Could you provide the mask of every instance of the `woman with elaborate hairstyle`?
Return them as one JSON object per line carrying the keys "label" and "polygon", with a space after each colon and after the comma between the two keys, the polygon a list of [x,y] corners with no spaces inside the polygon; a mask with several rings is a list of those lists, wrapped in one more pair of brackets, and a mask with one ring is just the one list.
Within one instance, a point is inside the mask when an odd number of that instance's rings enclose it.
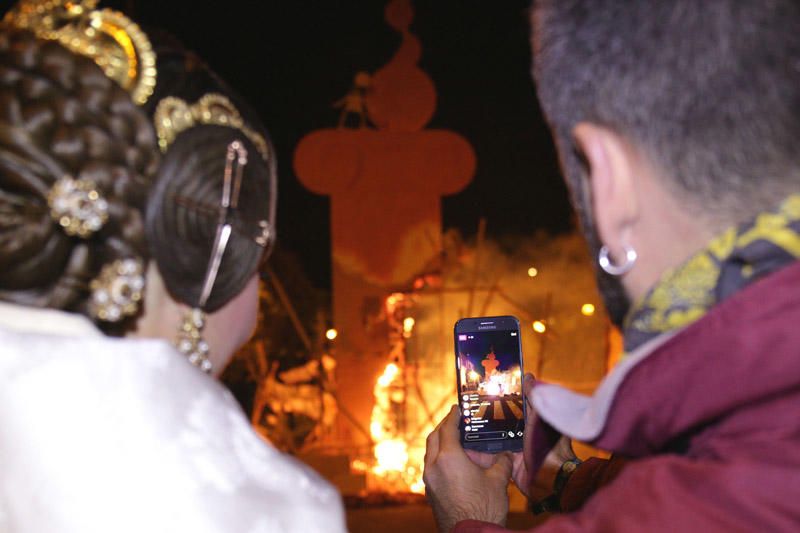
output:
{"label": "woman with elaborate hairstyle", "polygon": [[230,394],[206,373],[216,375],[253,330],[257,307],[258,268],[275,237],[276,174],[274,153],[266,135],[244,103],[194,56],[167,42],[154,47],[141,29],[118,12],[95,9],[95,1],[27,0],[12,8],[0,27],[0,428],[0,531],[249,531],[344,531],[340,496],[311,470],[259,440]]}

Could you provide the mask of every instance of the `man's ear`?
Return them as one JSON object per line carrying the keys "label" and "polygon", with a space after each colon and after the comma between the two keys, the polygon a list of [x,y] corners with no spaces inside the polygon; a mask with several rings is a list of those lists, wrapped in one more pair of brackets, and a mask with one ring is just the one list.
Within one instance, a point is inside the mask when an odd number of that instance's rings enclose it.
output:
{"label": "man's ear", "polygon": [[639,214],[640,207],[636,193],[635,180],[635,154],[622,137],[609,129],[592,123],[582,122],[575,126],[573,133],[576,147],[581,151],[585,160],[589,177],[589,187],[591,191],[593,217],[600,237],[603,243],[608,246],[614,257],[619,258],[624,256],[622,250],[624,245],[630,245],[631,230]]}

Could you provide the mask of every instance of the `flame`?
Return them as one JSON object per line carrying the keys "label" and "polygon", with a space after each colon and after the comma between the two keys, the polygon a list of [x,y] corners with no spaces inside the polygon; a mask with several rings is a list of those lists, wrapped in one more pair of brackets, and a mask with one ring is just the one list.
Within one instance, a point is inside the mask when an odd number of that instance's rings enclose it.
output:
{"label": "flame", "polygon": [[366,472],[369,468],[366,462],[358,459],[352,461],[350,467],[351,465],[351,469],[355,472]]}
{"label": "flame", "polygon": [[[371,467],[363,460],[356,460],[351,464],[353,471],[366,472],[369,486],[381,490],[408,492],[424,494],[425,487],[422,479],[425,449],[424,439],[434,428],[433,423],[428,423],[412,436],[405,434],[398,425],[397,408],[403,401],[403,385],[404,373],[399,363],[389,362],[377,379],[373,391],[375,400],[370,423],[370,433],[374,442]],[[501,396],[515,390],[519,390],[521,376],[520,367],[516,366],[504,371],[495,371],[486,382],[480,383],[482,376],[475,370],[462,365],[461,369],[465,372],[474,387],[483,389],[489,395]],[[432,414],[433,420],[440,420],[449,409],[449,405],[445,405],[437,412]]]}
{"label": "flame", "polygon": [[515,366],[506,371],[496,371],[484,382],[478,385],[478,389],[490,396],[503,396],[515,392],[519,392],[521,385],[521,371],[519,366]]}
{"label": "flame", "polygon": [[412,317],[406,317],[403,321],[403,336],[406,338],[410,338],[412,332],[415,325],[415,319]]}
{"label": "flame", "polygon": [[391,413],[392,393],[391,388],[400,375],[400,368],[395,362],[389,362],[377,380],[374,389],[375,404],[372,413],[370,427],[370,432],[375,444],[373,451],[376,464],[373,469],[378,475],[390,471],[395,471],[399,472],[404,470],[408,460],[407,445],[396,437],[397,429]]}
{"label": "flame", "polygon": [[399,373],[399,367],[394,363],[389,363],[385,369],[383,374],[378,378],[378,385],[382,388],[388,388],[396,378]]}
{"label": "flame", "polygon": [[[369,478],[383,489],[405,491],[423,494],[425,489],[422,479],[422,466],[424,458],[424,446],[413,446],[402,437],[393,412],[393,404],[396,403],[402,373],[400,366],[396,363],[390,361],[376,381],[374,388],[375,404],[371,415],[370,432],[375,443],[373,449],[374,466],[367,468],[364,460],[354,460],[351,465],[354,471],[367,472]],[[431,425],[422,432],[423,439],[433,429]]]}
{"label": "flame", "polygon": [[374,449],[374,453],[377,463],[374,469],[375,473],[381,473],[390,471],[399,472],[405,472],[407,467],[409,457],[406,442],[398,439],[391,439],[376,443]]}

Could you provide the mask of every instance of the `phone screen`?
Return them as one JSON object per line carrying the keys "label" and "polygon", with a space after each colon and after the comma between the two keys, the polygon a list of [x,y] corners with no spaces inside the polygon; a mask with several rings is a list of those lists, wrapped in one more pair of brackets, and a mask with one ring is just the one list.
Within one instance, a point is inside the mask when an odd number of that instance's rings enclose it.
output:
{"label": "phone screen", "polygon": [[522,393],[522,363],[518,323],[515,319],[503,321],[502,317],[493,324],[497,329],[485,329],[492,319],[471,319],[460,321],[456,328],[456,343],[459,404],[461,412],[460,426],[463,446],[469,448],[487,451],[521,450],[524,424],[524,413]]}

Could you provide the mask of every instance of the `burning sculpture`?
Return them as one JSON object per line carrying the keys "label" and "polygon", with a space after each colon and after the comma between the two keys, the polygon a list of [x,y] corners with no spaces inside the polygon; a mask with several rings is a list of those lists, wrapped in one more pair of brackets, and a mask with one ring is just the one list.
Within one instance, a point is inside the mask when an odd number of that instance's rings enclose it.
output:
{"label": "burning sculpture", "polygon": [[[504,252],[483,250],[483,231],[474,250],[453,249],[441,233],[441,196],[458,193],[470,182],[476,163],[471,144],[453,131],[425,129],[436,108],[436,90],[431,80],[418,66],[422,45],[409,29],[414,15],[410,0],[390,0],[385,11],[386,21],[403,39],[395,55],[384,67],[359,77],[347,97],[335,104],[342,109],[338,126],[311,132],[297,146],[293,165],[298,178],[310,191],[330,196],[333,288],[333,322],[339,334],[335,341],[336,383],[332,393],[339,411],[334,429],[327,433],[320,447],[351,456],[353,470],[366,476],[368,488],[422,492],[421,473],[425,437],[456,399],[452,325],[461,316],[514,313],[526,320],[539,320],[548,330],[534,339],[528,330],[522,346],[537,370],[544,370],[545,343],[553,346],[569,322],[555,323],[567,299],[539,292],[533,300],[525,301],[512,286],[513,299],[503,289],[504,283],[529,283],[527,264],[520,279],[504,265]],[[492,368],[490,363],[472,369],[476,374],[475,385],[504,397],[518,379],[512,369]],[[587,350],[601,363],[583,365],[567,375],[583,380],[578,389],[587,390],[600,378],[596,370],[606,366],[602,346]],[[586,288],[581,298],[597,300],[588,263],[584,263]],[[601,337],[606,327],[600,313],[594,320]],[[494,253],[491,270],[482,258],[485,253]],[[560,286],[584,287],[573,278]]]}
{"label": "burning sculpture", "polygon": [[[441,249],[441,196],[459,192],[471,180],[475,167],[475,157],[469,142],[452,131],[425,128],[436,109],[436,92],[432,80],[417,66],[421,55],[421,43],[410,31],[414,13],[410,0],[390,0],[385,11],[386,22],[401,36],[400,46],[389,62],[375,72],[359,76],[349,100],[337,102],[345,113],[338,127],[311,132],[301,140],[295,152],[294,167],[299,179],[310,191],[331,196],[331,225],[334,323],[339,333],[336,343],[338,397],[341,411],[349,413],[350,417],[340,417],[329,444],[343,448],[371,445],[369,431],[374,380],[383,372],[386,365],[386,327],[382,323],[369,328],[370,317],[381,313],[384,298],[395,288],[405,284],[437,257]],[[366,120],[358,119],[356,127],[347,127],[352,115],[362,115],[366,106]],[[401,371],[397,378],[401,383],[405,376]]]}
{"label": "burning sculpture", "polygon": [[[522,339],[526,370],[537,372],[540,377],[565,384],[580,392],[590,392],[607,369],[607,355],[611,347],[604,341],[609,326],[603,313],[583,314],[582,309],[587,299],[597,301],[590,264],[585,257],[584,244],[578,235],[555,238],[543,237],[514,241],[513,253],[504,252],[494,243],[479,241],[476,247],[464,245],[454,234],[447,234],[436,275],[430,271],[415,278],[404,291],[385,296],[382,318],[388,326],[389,355],[382,372],[374,383],[370,431],[375,444],[371,452],[353,461],[353,468],[367,475],[371,490],[423,492],[421,478],[426,436],[456,400],[456,371],[466,388],[458,394],[479,393],[484,399],[474,415],[477,420],[522,418],[521,378],[523,370],[506,356],[502,347],[495,345],[454,356],[452,323],[466,314],[499,315],[513,310],[527,327],[523,328]],[[547,339],[530,326],[537,321],[546,324]],[[530,263],[538,266],[537,278],[529,275]],[[480,258],[492,256],[491,263]]]}

